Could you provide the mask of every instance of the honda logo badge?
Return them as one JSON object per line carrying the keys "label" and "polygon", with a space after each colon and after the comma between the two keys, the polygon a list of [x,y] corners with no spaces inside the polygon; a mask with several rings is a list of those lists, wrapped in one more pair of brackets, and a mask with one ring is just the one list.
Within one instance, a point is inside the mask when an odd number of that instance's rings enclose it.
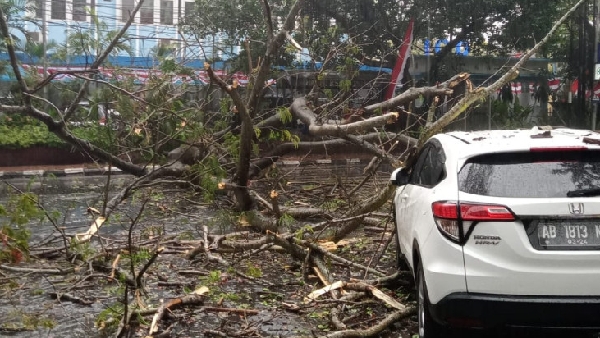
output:
{"label": "honda logo badge", "polygon": [[571,214],[580,215],[584,214],[584,204],[582,203],[569,203],[569,210]]}

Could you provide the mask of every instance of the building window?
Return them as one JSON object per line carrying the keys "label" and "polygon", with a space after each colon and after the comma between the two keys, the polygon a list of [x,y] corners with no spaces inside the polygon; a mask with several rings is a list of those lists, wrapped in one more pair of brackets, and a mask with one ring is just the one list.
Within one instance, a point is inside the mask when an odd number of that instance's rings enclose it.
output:
{"label": "building window", "polygon": [[87,14],[86,11],[86,0],[73,0],[73,20],[76,21],[86,21]]}
{"label": "building window", "polygon": [[154,7],[153,0],[145,0],[140,10],[140,23],[143,24],[153,24],[154,22]]}
{"label": "building window", "polygon": [[161,1],[160,23],[162,24],[169,25],[173,25],[173,1]]}
{"label": "building window", "polygon": [[185,11],[184,16],[187,17],[188,17],[194,14],[195,4],[195,2],[185,2],[185,6],[184,11]]}
{"label": "building window", "polygon": [[122,3],[122,7],[121,20],[122,22],[126,22],[129,18],[135,7],[134,6],[134,0],[123,0]]}
{"label": "building window", "polygon": [[30,5],[30,10],[34,11],[36,19],[37,18],[42,18],[43,12],[43,4],[42,0],[31,0],[27,3]]}
{"label": "building window", "polygon": [[52,1],[51,2],[51,18],[53,19],[62,20],[66,20],[66,0],[54,0]]}
{"label": "building window", "polygon": [[34,42],[40,42],[40,32],[31,31],[27,31],[25,34],[27,41]]}
{"label": "building window", "polygon": [[168,39],[160,39],[159,42],[159,46],[162,50],[163,55],[173,55],[176,53],[177,49],[177,45],[174,40]]}

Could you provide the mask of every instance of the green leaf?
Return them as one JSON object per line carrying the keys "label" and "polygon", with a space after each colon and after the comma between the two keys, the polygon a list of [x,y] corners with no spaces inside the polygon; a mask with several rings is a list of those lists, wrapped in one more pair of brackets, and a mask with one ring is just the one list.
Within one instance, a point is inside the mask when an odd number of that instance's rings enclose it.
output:
{"label": "green leaf", "polygon": [[284,125],[292,122],[293,118],[291,111],[288,107],[280,107],[277,109],[277,113],[281,121]]}

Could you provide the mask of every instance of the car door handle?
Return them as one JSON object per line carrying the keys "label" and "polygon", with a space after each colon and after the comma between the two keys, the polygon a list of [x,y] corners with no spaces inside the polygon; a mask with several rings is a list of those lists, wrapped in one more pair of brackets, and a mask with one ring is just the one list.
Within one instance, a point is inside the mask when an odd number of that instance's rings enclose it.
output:
{"label": "car door handle", "polygon": [[407,200],[408,199],[408,195],[406,194],[401,194],[400,196],[400,200],[403,201]]}

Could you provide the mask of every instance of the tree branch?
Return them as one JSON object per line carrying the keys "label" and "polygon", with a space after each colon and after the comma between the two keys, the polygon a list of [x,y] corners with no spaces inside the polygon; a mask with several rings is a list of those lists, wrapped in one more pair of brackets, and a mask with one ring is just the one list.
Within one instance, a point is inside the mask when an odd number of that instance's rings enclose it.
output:
{"label": "tree branch", "polygon": [[400,320],[416,314],[416,308],[412,307],[407,308],[407,309],[394,312],[386,317],[382,320],[378,322],[378,324],[367,329],[337,331],[329,334],[325,336],[321,336],[320,338],[338,338],[361,337],[373,337],[377,335],[382,331],[387,328],[392,324]]}
{"label": "tree branch", "polygon": [[[374,132],[368,134],[357,136],[353,136],[353,141],[347,140],[340,138],[331,140],[313,141],[315,142],[284,143],[280,144],[273,149],[261,158],[253,161],[250,166],[249,178],[251,179],[257,176],[261,170],[266,169],[286,154],[293,152],[306,152],[340,146],[347,146],[353,143],[363,146],[363,142],[367,142],[385,137],[389,140],[393,140],[398,142],[406,148],[417,146],[418,140],[405,135],[386,132]],[[382,155],[378,150],[376,156]],[[374,147],[374,145],[369,143],[369,145]]]}
{"label": "tree branch", "polygon": [[296,0],[286,18],[282,30],[272,39],[268,43],[267,50],[259,68],[253,88],[249,95],[248,106],[250,110],[250,115],[253,119],[259,109],[259,105],[263,95],[264,86],[271,69],[271,64],[276,54],[283,45],[287,36],[287,32],[292,31],[294,28],[296,16],[297,16],[305,0]]}
{"label": "tree branch", "polygon": [[533,55],[549,40],[554,33],[566,20],[574,12],[586,1],[581,0],[576,4],[554,24],[550,32],[530,50],[509,70],[503,76],[488,87],[480,88],[471,93],[467,93],[463,98],[438,120],[432,124],[430,128],[426,129],[419,141],[419,147],[423,145],[430,137],[436,134],[464,112],[469,106],[478,101],[486,98],[490,93],[494,93],[504,85],[518,76],[519,70],[529,59]]}
{"label": "tree branch", "polygon": [[383,102],[367,106],[364,108],[366,112],[370,112],[389,109],[412,101],[421,96],[437,96],[452,95],[454,87],[463,81],[467,81],[470,75],[466,73],[461,73],[454,76],[450,79],[436,86],[417,88],[413,87],[393,98]]}
{"label": "tree branch", "polygon": [[[267,22],[267,38],[270,43],[273,40],[274,36],[274,29],[271,10],[269,5],[268,0],[262,0],[261,4],[263,8],[264,15]],[[252,69],[251,67],[250,70]]]}
{"label": "tree branch", "polygon": [[215,75],[209,64],[204,64],[210,78],[214,81],[224,90],[229,94],[237,108],[237,113],[240,114],[241,121],[240,142],[240,149],[235,178],[237,184],[234,190],[237,206],[242,212],[250,209],[252,205],[252,201],[248,192],[247,188],[252,150],[254,131],[251,116],[246,105],[244,103],[237,90],[237,83],[234,82],[234,85],[228,85],[219,77]]}
{"label": "tree branch", "polygon": [[30,94],[34,94],[45,86],[49,84],[56,76],[61,75],[73,75],[77,76],[79,74],[96,73],[99,71],[97,70],[69,70],[67,71],[62,71],[54,72],[48,76],[40,82],[32,89],[31,88]]}

